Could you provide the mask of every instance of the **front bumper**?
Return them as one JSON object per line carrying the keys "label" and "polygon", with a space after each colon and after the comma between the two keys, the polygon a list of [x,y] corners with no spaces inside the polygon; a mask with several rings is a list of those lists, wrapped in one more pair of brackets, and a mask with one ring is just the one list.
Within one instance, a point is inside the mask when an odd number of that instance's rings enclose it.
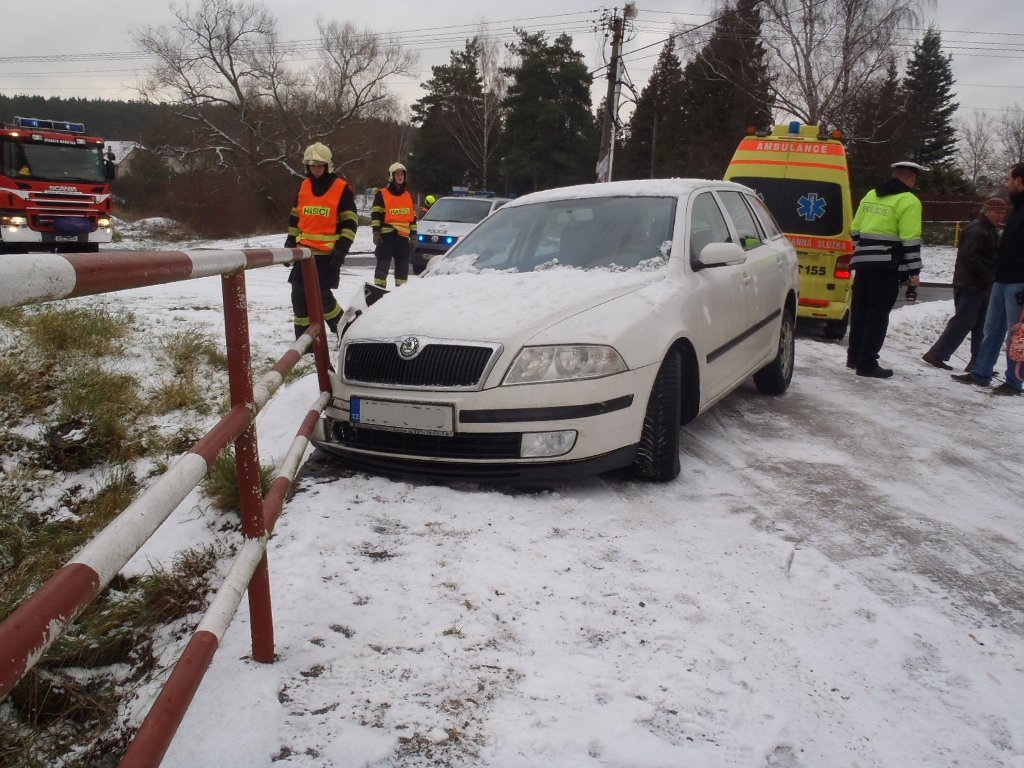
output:
{"label": "front bumper", "polygon": [[[658,366],[648,366],[601,379],[493,388],[477,391],[393,389],[336,383],[333,400],[326,410],[323,448],[353,466],[377,472],[398,471],[437,477],[488,480],[556,479],[560,477],[591,475],[633,463],[649,394]],[[451,433],[427,433],[362,425],[351,420],[350,406],[353,397],[452,407],[453,418]],[[575,431],[573,446],[560,456],[522,456],[523,434]]]}

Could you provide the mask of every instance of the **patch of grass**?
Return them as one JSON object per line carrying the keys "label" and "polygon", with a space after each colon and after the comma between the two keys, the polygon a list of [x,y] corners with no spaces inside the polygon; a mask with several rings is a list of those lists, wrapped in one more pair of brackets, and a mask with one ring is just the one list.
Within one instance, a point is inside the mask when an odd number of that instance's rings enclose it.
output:
{"label": "patch of grass", "polygon": [[130,663],[134,679],[150,670],[155,662],[152,646],[152,632],[157,625],[180,618],[205,607],[210,575],[221,554],[213,546],[179,553],[170,570],[158,569],[146,576],[132,579],[117,578],[13,690],[9,698],[11,717],[6,718],[0,736],[0,768],[62,765],[71,768],[106,765],[104,756],[123,752],[125,738],[115,730],[119,699],[123,694],[114,676],[77,676],[65,671],[65,667],[88,668]]}
{"label": "patch of grass", "polygon": [[67,355],[70,349],[75,355],[91,358],[103,357],[122,351],[135,321],[134,315],[130,313],[115,315],[99,305],[76,305],[61,302],[42,306],[35,311],[24,313],[22,318],[24,331],[32,347],[48,359],[55,359]]}
{"label": "patch of grass", "polygon": [[[221,453],[202,481],[202,489],[211,500],[215,508],[227,511],[240,509],[240,499],[234,449],[229,449]],[[269,488],[273,477],[274,467],[264,465],[260,466],[261,494],[265,495]]]}
{"label": "patch of grass", "polygon": [[97,363],[86,363],[73,367],[59,377],[60,400],[53,419],[46,432],[47,456],[57,469],[74,470],[111,460],[122,461],[138,457],[142,451],[142,439],[135,426],[138,415],[145,411],[138,381],[131,374],[107,371]]}
{"label": "patch of grass", "polygon": [[20,506],[20,498],[34,486],[33,475],[25,470],[0,476],[0,575],[4,588],[0,594],[0,619],[8,616],[30,593],[61,568],[80,547],[99,532],[133,501],[139,490],[138,481],[128,468],[120,467],[111,470],[102,487],[91,496],[84,496],[81,487],[69,489],[59,503],[73,515],[73,519],[48,520],[35,513],[24,511]]}
{"label": "patch of grass", "polygon": [[154,410],[161,414],[183,409],[190,409],[200,413],[208,413],[210,409],[202,384],[208,378],[203,375],[210,369],[226,370],[227,364],[226,355],[211,335],[197,328],[189,328],[174,332],[162,338],[156,355],[160,368],[160,375],[152,396]]}

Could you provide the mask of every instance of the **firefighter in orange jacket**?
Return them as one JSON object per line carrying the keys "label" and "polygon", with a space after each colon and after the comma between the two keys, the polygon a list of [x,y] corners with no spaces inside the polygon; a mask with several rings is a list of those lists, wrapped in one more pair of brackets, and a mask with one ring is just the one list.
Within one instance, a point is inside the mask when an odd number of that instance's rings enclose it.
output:
{"label": "firefighter in orange jacket", "polygon": [[406,187],[406,167],[397,161],[389,167],[389,184],[376,193],[371,210],[371,223],[375,248],[376,264],[373,284],[386,289],[388,273],[393,259],[395,266],[394,274],[396,288],[408,281],[410,254],[416,250],[416,237],[417,231],[415,202]]}
{"label": "firefighter in orange jacket", "polygon": [[[350,185],[333,172],[331,149],[318,142],[308,146],[302,159],[308,174],[300,185],[294,206],[290,213],[285,248],[304,247],[310,248],[314,256],[321,296],[324,319],[331,331],[336,332],[342,309],[331,291],[339,286],[341,267],[354,239],[358,224],[354,194]],[[310,325],[300,263],[294,263],[289,274],[296,340]]]}

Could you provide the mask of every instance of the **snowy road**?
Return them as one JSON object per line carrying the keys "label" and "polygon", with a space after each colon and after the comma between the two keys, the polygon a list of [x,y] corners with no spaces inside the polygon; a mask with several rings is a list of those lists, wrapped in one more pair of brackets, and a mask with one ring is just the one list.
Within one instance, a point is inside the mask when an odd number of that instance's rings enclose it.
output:
{"label": "snowy road", "polygon": [[[658,767],[906,768],[1024,766],[1024,523],[1019,492],[1024,403],[956,383],[918,359],[944,325],[952,302],[934,301],[896,309],[882,358],[897,374],[886,382],[858,377],[844,367],[843,345],[800,334],[793,388],[782,398],[763,398],[748,384],[683,430],[682,475],[667,485],[650,485],[615,476],[532,492],[367,476],[313,458],[280,520],[269,554],[279,661],[267,666],[250,661],[247,611],[240,609],[165,761],[164,766],[337,766]],[[155,324],[202,320],[217,328],[219,284],[197,282],[131,292]],[[140,570],[204,536],[224,538],[220,518],[192,496],[134,563]],[[258,270],[248,280],[256,337],[267,351],[290,332],[283,270]],[[286,447],[316,388],[309,376],[279,392],[259,421],[260,445],[270,458]],[[349,296],[370,271],[353,263],[338,296]],[[125,716],[139,718],[156,689],[146,685]],[[169,664],[184,640],[174,635],[161,648]]]}

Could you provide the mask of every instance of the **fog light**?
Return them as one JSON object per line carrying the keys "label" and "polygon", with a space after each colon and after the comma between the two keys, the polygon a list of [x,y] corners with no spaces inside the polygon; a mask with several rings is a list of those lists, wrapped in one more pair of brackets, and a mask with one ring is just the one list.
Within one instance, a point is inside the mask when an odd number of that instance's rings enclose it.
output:
{"label": "fog light", "polygon": [[566,454],[573,448],[578,434],[574,429],[552,432],[523,433],[522,437],[520,454],[521,458],[530,458],[553,457]]}

